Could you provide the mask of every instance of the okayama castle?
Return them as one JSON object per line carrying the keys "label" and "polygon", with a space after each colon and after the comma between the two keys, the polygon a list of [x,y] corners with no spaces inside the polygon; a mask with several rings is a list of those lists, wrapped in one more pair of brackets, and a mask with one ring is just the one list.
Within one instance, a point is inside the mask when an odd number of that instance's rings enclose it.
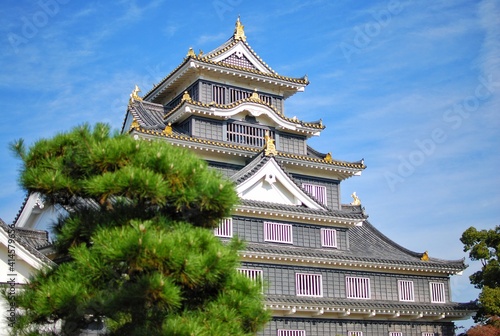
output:
{"label": "okayama castle", "polygon": [[387,238],[369,222],[357,196],[351,204],[341,204],[339,188],[343,180],[361,173],[366,168],[363,161],[347,162],[334,159],[330,153],[322,153],[308,146],[307,139],[319,135],[325,127],[321,121],[305,121],[285,115],[285,100],[306,87],[309,83],[307,78],[291,78],[276,73],[257,54],[247,42],[243,26],[238,18],[234,33],[225,43],[205,54],[195,54],[191,48],[182,62],[141,98],[138,87],[132,92],[122,131],[138,139],[160,139],[193,151],[234,182],[241,201],[230,218],[225,218],[215,232],[223,241],[236,235],[247,241],[246,249],[241,252],[241,272],[251,278],[264,283],[265,305],[272,313],[273,319],[260,334],[268,336],[301,336],[324,335],[364,336],[373,335],[398,336],[454,336],[454,320],[469,318],[474,311],[469,305],[451,302],[450,277],[463,271],[465,267],[463,260],[444,260],[408,250]]}
{"label": "okayama castle", "polygon": [[[366,168],[363,161],[351,162],[337,160],[329,153],[322,153],[308,146],[308,139],[321,133],[325,126],[321,121],[304,121],[285,114],[285,100],[308,86],[308,79],[287,77],[274,72],[248,44],[243,27],[238,17],[234,33],[225,43],[205,54],[195,54],[191,48],[177,67],[140,98],[138,86],[132,92],[121,131],[137,139],[167,141],[173,145],[189,149],[234,182],[240,201],[230,218],[223,219],[214,234],[224,241],[238,235],[248,243],[241,253],[241,273],[263,284],[266,308],[272,312],[272,319],[259,334],[267,336],[311,336],[315,335],[368,336],[450,336],[455,334],[453,321],[469,318],[475,311],[474,305],[451,302],[450,277],[464,271],[464,260],[444,260],[431,257],[426,253],[413,252],[395,243],[375,228],[368,220],[361,203],[354,193],[352,203],[344,204],[340,198],[340,185],[343,180],[360,174]],[[34,194],[28,197],[15,222],[18,229],[40,234],[54,206],[46,205]],[[39,244],[38,252],[47,244]]]}

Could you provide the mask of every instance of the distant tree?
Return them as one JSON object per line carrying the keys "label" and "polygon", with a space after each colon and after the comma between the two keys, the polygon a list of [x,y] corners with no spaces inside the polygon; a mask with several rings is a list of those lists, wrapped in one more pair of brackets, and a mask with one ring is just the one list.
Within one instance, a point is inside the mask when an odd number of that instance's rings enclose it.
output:
{"label": "distant tree", "polygon": [[476,288],[481,289],[478,300],[479,304],[479,309],[474,319],[477,322],[484,322],[493,316],[500,316],[500,226],[497,226],[493,229],[479,231],[473,227],[468,228],[462,235],[460,240],[464,245],[464,252],[469,251],[469,257],[473,260],[479,260],[482,264],[482,268],[470,276],[470,281]]}
{"label": "distant tree", "polygon": [[212,234],[220,218],[229,215],[237,199],[233,184],[226,180],[191,153],[165,142],[136,140],[126,135],[112,134],[108,125],[98,124],[93,127],[85,125],[47,140],[39,140],[27,150],[21,139],[11,146],[22,162],[20,184],[29,192],[39,192],[50,202],[64,206],[70,213],[55,226],[55,247],[58,254],[59,266],[39,272],[16,298],[20,309],[12,330],[12,335],[74,335],[94,321],[103,321],[109,335],[252,335],[266,323],[269,317],[263,305],[261,285],[251,281],[237,271],[239,263],[238,251],[243,245],[237,238],[225,245]]}
{"label": "distant tree", "polygon": [[500,336],[500,318],[498,317],[492,317],[484,324],[482,324],[471,327],[466,333],[465,335],[468,336]]}

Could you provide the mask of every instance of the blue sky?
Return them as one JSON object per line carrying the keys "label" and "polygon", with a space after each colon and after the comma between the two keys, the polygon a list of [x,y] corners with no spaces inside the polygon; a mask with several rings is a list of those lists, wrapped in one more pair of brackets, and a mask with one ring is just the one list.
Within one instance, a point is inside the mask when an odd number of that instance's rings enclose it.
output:
{"label": "blue sky", "polygon": [[[197,1],[115,1],[111,2],[56,0],[28,1],[7,1],[1,8],[0,99],[2,118],[0,137],[0,217],[10,223],[20,208],[25,194],[16,183],[19,163],[8,150],[8,143],[22,137],[29,143],[86,122],[107,122],[117,129],[121,127],[129,95],[136,83],[145,93],[181,62],[189,47],[207,52],[221,44],[232,35],[236,18],[240,14],[250,46],[279,74],[294,77],[308,76],[311,84],[286,102],[285,114],[307,121],[321,119],[327,127],[321,136],[310,141],[313,147],[340,160],[354,161],[364,158],[368,167],[361,176],[346,180],[342,186],[343,203],[349,203],[351,192],[356,191],[375,226],[395,241],[410,249],[445,259],[465,258],[459,238],[467,227],[490,228],[500,224],[499,132],[500,120],[500,2],[491,0],[473,1],[419,1],[397,0],[363,2],[341,1],[254,1],[232,0]],[[468,282],[468,276],[477,266],[471,266],[462,277],[453,277],[454,301],[470,301],[478,294]]]}

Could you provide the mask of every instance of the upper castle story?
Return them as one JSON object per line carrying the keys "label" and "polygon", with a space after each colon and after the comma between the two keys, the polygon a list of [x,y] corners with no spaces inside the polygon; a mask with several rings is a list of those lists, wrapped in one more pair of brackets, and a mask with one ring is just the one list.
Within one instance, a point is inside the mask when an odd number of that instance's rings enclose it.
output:
{"label": "upper castle story", "polygon": [[[295,116],[290,117],[285,112],[285,100],[298,92],[302,92],[309,82],[306,76],[300,78],[286,77],[277,73],[257,55],[247,42],[243,26],[238,18],[233,35],[224,43],[210,52],[195,54],[191,47],[182,62],[142,97],[138,96],[139,87],[132,93],[127,115],[123,127],[123,131],[155,134],[185,141],[200,142],[207,146],[217,147],[217,157],[203,153],[203,157],[210,161],[234,164],[235,171],[265,147],[268,140],[272,141],[277,157],[288,160],[279,162],[289,166],[293,162],[289,172],[310,175],[337,181],[359,174],[365,167],[363,161],[347,162],[333,159],[331,153],[322,153],[311,148],[307,142],[311,137],[318,136],[325,127],[321,120],[313,121],[303,121]],[[316,169],[303,168],[306,161]],[[228,149],[222,152],[221,147]]]}

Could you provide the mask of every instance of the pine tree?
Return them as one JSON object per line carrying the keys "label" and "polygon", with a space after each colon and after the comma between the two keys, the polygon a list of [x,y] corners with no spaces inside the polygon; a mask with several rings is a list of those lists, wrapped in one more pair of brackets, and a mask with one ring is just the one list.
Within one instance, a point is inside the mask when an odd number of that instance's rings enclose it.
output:
{"label": "pine tree", "polygon": [[40,140],[27,149],[21,139],[10,146],[22,161],[20,184],[29,192],[38,192],[49,202],[63,206],[69,213],[54,226],[58,266],[38,272],[16,299],[20,309],[11,333],[15,335],[76,335],[93,321],[103,321],[107,332],[111,335],[252,335],[266,323],[269,317],[263,305],[262,284],[253,282],[237,272],[239,251],[243,243],[236,238],[226,245],[213,235],[213,229],[221,218],[229,215],[237,199],[233,184],[208,167],[206,163],[187,151],[159,141],[135,140],[128,136],[111,132],[108,125],[98,124],[93,127],[84,125],[49,139]]}
{"label": "pine tree", "polygon": [[496,226],[495,228],[487,230],[478,230],[474,227],[468,228],[462,235],[460,239],[464,246],[464,252],[469,252],[470,259],[474,261],[481,261],[482,268],[470,276],[470,282],[477,288],[481,290],[478,300],[479,308],[474,318],[475,322],[486,322],[492,317],[496,317],[496,326],[500,325],[498,318],[500,315],[500,226]]}

